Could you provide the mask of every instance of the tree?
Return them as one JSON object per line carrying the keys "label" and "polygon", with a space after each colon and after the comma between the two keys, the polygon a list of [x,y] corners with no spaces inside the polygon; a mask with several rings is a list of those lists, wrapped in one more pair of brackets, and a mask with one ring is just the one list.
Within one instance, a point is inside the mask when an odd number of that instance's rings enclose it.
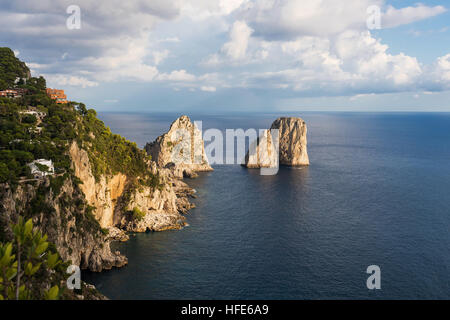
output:
{"label": "tree", "polygon": [[0,91],[7,89],[8,89],[9,85],[8,84],[5,80],[1,79],[0,80]]}
{"label": "tree", "polygon": [[14,52],[10,48],[0,47],[0,87],[4,87],[6,83],[6,87],[13,87],[17,78],[29,78],[30,72],[29,68],[27,67],[25,63],[16,58]]}
{"label": "tree", "polygon": [[8,181],[9,180],[11,175],[7,165],[5,164],[6,163],[0,162],[0,183],[4,183]]}
{"label": "tree", "polygon": [[86,104],[80,103],[78,103],[77,107],[76,107],[80,114],[84,116],[87,115],[88,111],[85,105]]}
{"label": "tree", "polygon": [[46,235],[42,236],[41,232],[37,230],[33,230],[33,224],[31,218],[25,222],[20,216],[18,223],[12,226],[14,237],[13,242],[0,243],[0,300],[9,299],[14,300],[44,299],[53,300],[58,299],[60,290],[57,284],[58,281],[55,276],[57,267],[62,264],[58,254],[49,249],[49,243]]}
{"label": "tree", "polygon": [[35,115],[31,114],[28,114],[23,117],[22,122],[26,124],[35,124],[37,121],[37,117]]}

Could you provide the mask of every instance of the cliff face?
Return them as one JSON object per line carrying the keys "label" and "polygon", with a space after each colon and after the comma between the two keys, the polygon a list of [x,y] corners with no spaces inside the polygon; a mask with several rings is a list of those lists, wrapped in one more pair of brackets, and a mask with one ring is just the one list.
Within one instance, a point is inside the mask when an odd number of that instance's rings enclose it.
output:
{"label": "cliff face", "polygon": [[280,117],[272,123],[271,129],[279,129],[279,163],[283,165],[294,166],[305,166],[309,165],[309,159],[307,151],[307,127],[305,122],[302,118],[288,117]]}
{"label": "cliff face", "polygon": [[[3,184],[1,188],[0,225],[5,227],[2,232],[8,239],[12,236],[10,226],[19,216],[32,217],[34,222],[56,247],[62,258],[91,271],[98,271],[124,266],[128,260],[118,252],[112,253],[110,247],[110,240],[116,237],[106,233],[118,234],[117,227],[132,232],[159,231],[182,228],[185,224],[185,219],[182,214],[194,207],[187,199],[194,191],[174,176],[171,170],[157,168],[156,163],[148,161],[148,169],[151,173],[159,176],[161,183],[157,188],[136,184],[136,180],[122,173],[111,175],[102,175],[98,181],[94,178],[87,152],[74,141],[70,146],[69,153],[75,175],[81,183],[74,182],[68,174],[45,178],[28,183],[20,183],[14,190],[7,184]],[[142,217],[133,216],[135,209],[142,213]],[[119,233],[119,237],[123,237],[123,232]]]}
{"label": "cliff face", "polygon": [[187,116],[183,115],[177,119],[172,123],[168,132],[160,136],[153,143],[147,143],[145,149],[160,168],[169,167],[177,178],[181,178],[185,176],[192,177],[196,176],[195,172],[206,171],[212,171],[205,153],[203,140],[201,135],[201,131],[196,126]]}
{"label": "cliff face", "polygon": [[52,183],[51,178],[47,177],[45,179],[36,181],[35,185],[27,184],[21,184],[14,190],[7,184],[3,185],[1,189],[0,223],[4,228],[6,239],[12,236],[10,227],[11,223],[16,221],[19,215],[33,218],[33,223],[44,233],[48,235],[48,239],[55,245],[63,260],[97,272],[114,267],[120,267],[127,264],[127,259],[118,252],[112,253],[109,241],[99,227],[97,222],[90,212],[84,200],[84,196],[76,184],[68,177],[58,183]]}
{"label": "cliff face", "polygon": [[[178,229],[185,225],[183,214],[193,207],[188,198],[193,195],[193,190],[177,178],[180,172],[187,172],[188,168],[175,171],[160,167],[141,149],[134,143],[114,133],[98,118],[95,110],[86,108],[85,104],[73,102],[58,104],[47,96],[45,78],[32,78],[27,83],[24,99],[14,100],[13,104],[0,102],[0,135],[0,147],[2,155],[0,161],[0,242],[12,239],[11,223],[17,221],[19,216],[33,219],[33,223],[50,239],[63,259],[95,271],[121,266],[127,263],[126,258],[110,251],[110,239],[123,240],[127,238],[125,231],[136,231]],[[14,87],[17,78],[29,78],[29,69],[7,48],[0,48],[1,66],[0,79],[3,86]],[[201,141],[200,161],[195,170],[210,170],[204,152],[199,130],[195,129],[188,119],[180,118],[174,127],[186,128],[194,137],[188,141]],[[32,175],[29,166],[30,162],[43,158],[54,165],[55,172]],[[162,155],[156,158],[163,162],[166,156]],[[30,115],[39,111],[38,118]],[[168,144],[169,138],[161,147]],[[23,88],[19,80],[18,87]],[[47,171],[44,167],[38,170]],[[195,155],[189,159],[197,159]]]}
{"label": "cliff face", "polygon": [[80,186],[89,204],[90,205],[96,208],[94,214],[102,228],[113,226],[114,222],[114,213],[117,201],[124,191],[127,181],[127,177],[121,173],[109,176],[102,175],[98,183],[93,175],[88,155],[86,151],[79,148],[77,143],[75,141],[71,145],[69,151],[72,162],[72,167],[76,176],[83,182]]}
{"label": "cliff face", "polygon": [[[174,177],[170,170],[157,168],[156,164],[152,161],[147,163],[149,171],[154,175],[158,175],[162,182],[160,186],[156,188],[135,184],[136,180],[121,173],[113,175],[102,175],[97,182],[93,175],[87,152],[79,147],[74,141],[70,148],[70,154],[75,175],[82,181],[80,187],[86,197],[87,203],[96,208],[94,214],[102,228],[119,227],[132,232],[159,231],[170,229],[180,229],[185,223],[185,218],[179,213],[185,213],[194,206],[187,199],[192,190],[185,184]],[[133,216],[133,210],[141,211],[142,217]]]}
{"label": "cliff face", "polygon": [[304,119],[293,117],[282,117],[275,120],[271,125],[271,129],[278,129],[278,137],[273,137],[268,129],[250,149],[246,156],[245,166],[249,168],[272,167],[277,164],[275,143],[278,138],[278,148],[279,164],[290,166],[305,166],[309,165],[309,159],[307,151],[307,127]]}

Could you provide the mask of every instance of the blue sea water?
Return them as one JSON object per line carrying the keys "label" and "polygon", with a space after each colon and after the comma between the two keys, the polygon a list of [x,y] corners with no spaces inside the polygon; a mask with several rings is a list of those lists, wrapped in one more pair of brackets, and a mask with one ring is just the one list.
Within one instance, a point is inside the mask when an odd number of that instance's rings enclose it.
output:
{"label": "blue sea water", "polygon": [[[201,174],[199,178],[187,181],[197,192],[198,198],[193,200],[197,207],[187,216],[188,226],[184,230],[132,235],[129,242],[114,245],[129,258],[129,266],[97,274],[83,272],[83,279],[96,285],[99,290],[112,299],[413,299],[450,299],[450,114],[413,113],[302,113],[286,115],[301,116],[308,124],[308,149],[311,165],[306,168],[282,167],[276,176],[261,176],[258,170],[248,170],[238,165],[217,165],[214,172]],[[167,130],[178,114],[153,115],[149,114],[105,114],[99,115],[111,129],[142,146]],[[242,115],[230,116],[191,115],[192,120],[203,120],[203,128],[269,128],[272,121],[283,114]],[[368,265],[378,265],[381,269],[381,290],[367,290]]]}

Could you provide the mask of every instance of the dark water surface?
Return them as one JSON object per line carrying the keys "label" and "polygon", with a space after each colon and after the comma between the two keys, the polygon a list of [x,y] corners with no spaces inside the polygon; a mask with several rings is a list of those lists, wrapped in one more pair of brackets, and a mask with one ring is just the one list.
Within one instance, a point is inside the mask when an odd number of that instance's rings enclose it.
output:
{"label": "dark water surface", "polygon": [[[450,298],[450,114],[301,113],[308,125],[308,148],[311,164],[308,168],[281,168],[276,176],[260,176],[258,170],[247,170],[238,165],[217,165],[214,172],[203,174],[197,179],[186,181],[199,192],[194,201],[197,207],[188,216],[189,226],[183,230],[133,235],[128,242],[115,246],[130,259],[127,267],[97,274],[84,273],[83,277],[112,299],[303,299],[346,298]],[[167,130],[170,124],[178,115],[101,114],[102,118],[112,131],[123,135],[142,146]],[[203,120],[203,128],[267,128],[278,115],[202,116],[191,115],[192,120]],[[371,291],[366,288],[366,268],[373,264],[381,266],[381,290]]]}

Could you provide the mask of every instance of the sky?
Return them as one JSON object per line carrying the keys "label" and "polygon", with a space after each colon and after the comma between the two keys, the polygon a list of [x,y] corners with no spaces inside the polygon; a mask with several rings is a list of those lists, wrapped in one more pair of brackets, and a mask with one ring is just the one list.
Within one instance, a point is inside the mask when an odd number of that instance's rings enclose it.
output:
{"label": "sky", "polygon": [[140,0],[61,0],[57,1],[43,0],[0,0],[0,46],[10,47],[18,57],[29,65],[34,76],[44,75],[48,86],[66,90],[69,99],[82,102],[100,111],[129,112],[169,112],[173,111],[215,113],[242,112],[361,111],[450,111],[450,14],[448,1],[366,0]]}

